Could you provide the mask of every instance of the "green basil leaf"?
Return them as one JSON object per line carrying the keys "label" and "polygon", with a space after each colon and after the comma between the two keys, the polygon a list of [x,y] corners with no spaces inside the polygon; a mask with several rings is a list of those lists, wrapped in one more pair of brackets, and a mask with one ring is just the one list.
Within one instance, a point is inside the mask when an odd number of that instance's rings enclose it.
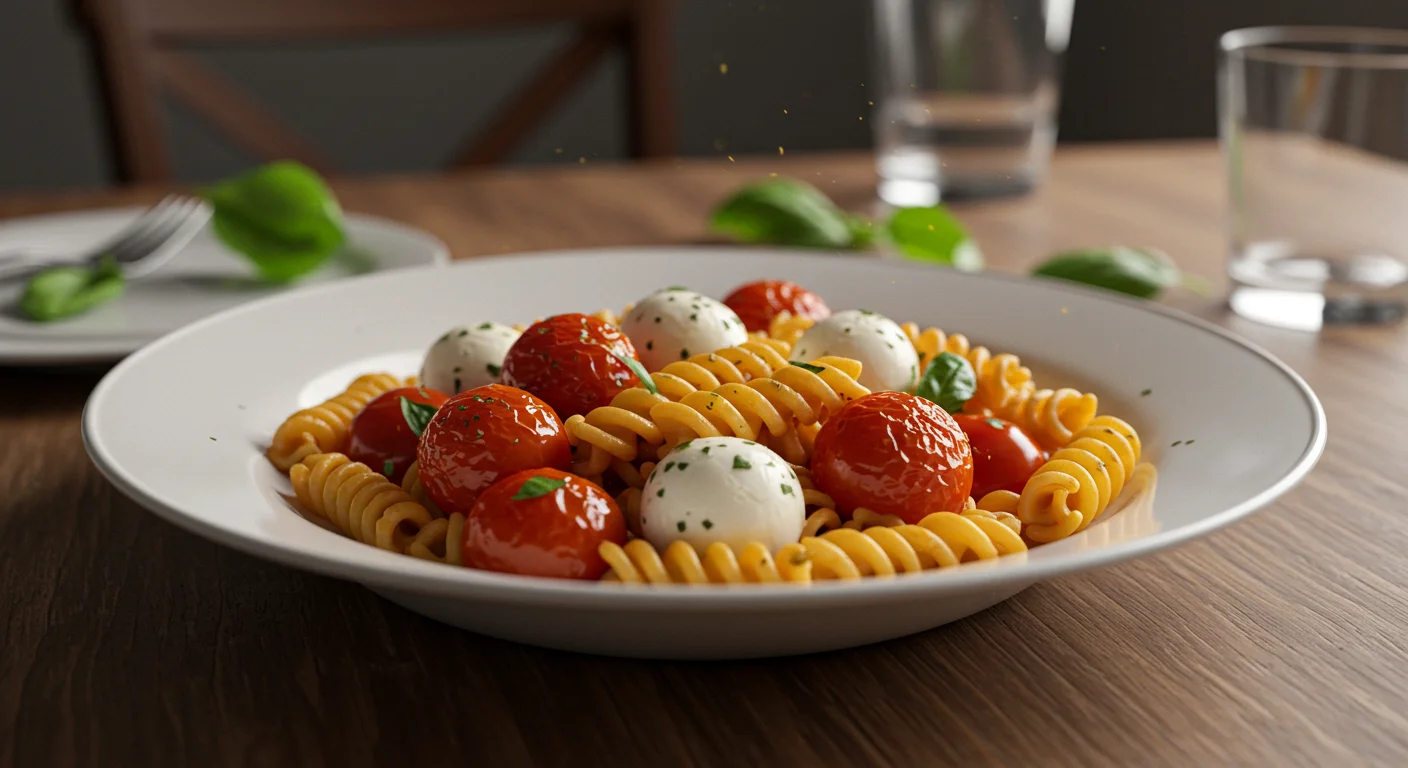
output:
{"label": "green basil leaf", "polygon": [[29,279],[19,301],[19,308],[28,317],[37,321],[48,322],[84,313],[122,294],[126,285],[120,267],[110,258],[105,258],[97,267],[57,267],[44,270]]}
{"label": "green basil leaf", "polygon": [[1033,269],[1032,274],[1057,278],[1118,292],[1141,298],[1153,298],[1165,289],[1179,284],[1183,278],[1178,268],[1164,252],[1153,249],[1141,249],[1123,246],[1072,251],[1059,254]]}
{"label": "green basil leaf", "polygon": [[416,436],[421,436],[428,425],[438,411],[438,407],[414,401],[405,396],[401,396],[400,401],[402,414],[407,424]]}
{"label": "green basil leaf", "polygon": [[739,190],[716,209],[711,218],[711,228],[743,242],[775,244],[806,248],[831,249],[848,249],[861,247],[868,239],[857,235],[864,228],[852,217],[837,207],[824,193],[804,182],[783,177],[754,183]]}
{"label": "green basil leaf", "polygon": [[515,501],[531,499],[546,495],[564,487],[566,481],[536,475],[529,478],[510,499]]}
{"label": "green basil leaf", "polygon": [[633,358],[624,356],[610,350],[610,353],[628,367],[638,378],[645,389],[652,394],[658,394],[658,388],[649,374],[640,362]]}
{"label": "green basil leaf", "polygon": [[794,361],[789,361],[790,365],[804,369],[816,374],[822,373],[825,369],[824,367],[804,362]]}
{"label": "green basil leaf", "polygon": [[904,255],[913,259],[949,265],[962,270],[974,271],[983,268],[984,260],[981,251],[958,220],[942,205],[929,207],[901,208],[892,215],[886,225],[886,233],[890,242]]}
{"label": "green basil leaf", "polygon": [[248,257],[262,277],[273,282],[291,281],[317,269],[346,242],[343,214],[334,194],[314,171],[298,163],[283,161],[261,166],[206,190],[203,195],[212,206],[212,225],[214,233],[227,247]]}
{"label": "green basil leaf", "polygon": [[972,398],[976,390],[976,376],[971,364],[964,358],[949,352],[943,352],[930,363],[919,383],[916,394],[939,405],[952,414],[959,413],[968,400]]}

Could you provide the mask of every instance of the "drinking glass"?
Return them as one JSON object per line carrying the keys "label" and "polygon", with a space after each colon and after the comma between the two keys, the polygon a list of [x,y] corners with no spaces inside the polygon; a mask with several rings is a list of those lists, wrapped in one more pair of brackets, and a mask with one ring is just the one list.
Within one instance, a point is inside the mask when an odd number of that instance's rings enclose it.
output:
{"label": "drinking glass", "polygon": [[1220,85],[1220,131],[1230,187],[1230,305],[1235,312],[1250,319],[1287,328],[1317,330],[1327,323],[1365,323],[1398,320],[1403,316],[1408,285],[1408,85],[1408,31],[1325,27],[1265,27],[1231,31],[1221,38]]}
{"label": "drinking glass", "polygon": [[1074,0],[874,0],[874,37],[876,105],[875,128],[879,197],[893,206],[930,206],[947,197],[1013,194],[1029,191],[1044,177],[1056,136],[1056,114],[1059,98],[1059,60],[1068,43]]}

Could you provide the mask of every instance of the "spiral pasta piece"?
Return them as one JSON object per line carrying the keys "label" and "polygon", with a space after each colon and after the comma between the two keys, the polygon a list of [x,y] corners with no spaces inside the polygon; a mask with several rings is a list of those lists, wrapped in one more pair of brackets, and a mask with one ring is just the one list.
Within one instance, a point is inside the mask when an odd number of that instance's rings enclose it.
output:
{"label": "spiral pasta piece", "polygon": [[750,379],[764,377],[787,364],[792,345],[778,340],[759,338],[751,338],[739,345],[707,353],[701,353],[680,361],[669,363],[658,372],[683,379],[698,389],[713,389],[725,383],[742,383]]}
{"label": "spiral pasta piece", "polygon": [[842,527],[784,546],[776,555],[776,561],[790,563],[809,562],[812,567],[812,577],[816,579],[853,579],[870,576],[886,576],[954,566],[970,560],[984,560],[1028,550],[1018,530],[1019,523],[1007,513],[973,509],[962,513],[940,512],[928,515],[916,525],[874,526],[860,530]]}
{"label": "spiral pasta piece", "polygon": [[665,395],[652,393],[642,387],[635,387],[621,392],[614,397],[609,405],[596,408],[584,415],[579,414],[569,417],[564,426],[570,444],[578,448],[586,446],[586,458],[574,464],[573,472],[583,476],[599,476],[617,461],[629,463],[636,461],[640,442],[659,444],[663,442],[663,437],[651,414],[653,408],[670,400]]}
{"label": "spiral pasta piece", "polygon": [[266,452],[267,458],[281,471],[287,471],[308,456],[344,450],[348,439],[352,420],[373,398],[403,385],[401,380],[389,374],[379,373],[360,376],[338,395],[316,406],[301,410],[288,417],[277,429]]}
{"label": "spiral pasta piece", "polygon": [[404,553],[415,538],[433,519],[429,511],[398,486],[382,475],[340,453],[322,453],[308,456],[290,468],[289,474],[297,499],[309,511],[330,521],[352,539],[390,551]]}
{"label": "spiral pasta piece", "polygon": [[994,409],[995,414],[1018,425],[1044,447],[1050,450],[1065,446],[1073,440],[1076,433],[1093,422],[1098,408],[1098,399],[1093,393],[1083,393],[1073,389],[1064,388],[1056,390],[1043,389],[1035,391],[1012,406],[1004,409]]}
{"label": "spiral pasta piece", "polygon": [[447,518],[435,519],[421,528],[407,546],[404,553],[418,558],[451,565],[464,565],[462,557],[462,546],[465,516],[455,512]]}
{"label": "spiral pasta piece", "polygon": [[810,580],[810,566],[806,563],[776,562],[764,545],[758,542],[749,543],[737,553],[725,543],[717,542],[706,548],[702,557],[685,542],[677,541],[666,548],[663,555],[644,539],[635,539],[622,546],[608,541],[599,546],[599,553],[611,568],[604,580],[635,584],[723,584],[805,582]]}
{"label": "spiral pasta piece", "polygon": [[[809,426],[818,423],[826,414],[836,412],[844,403],[870,392],[855,380],[861,370],[858,362],[838,358],[821,358],[808,364],[819,371],[792,365],[782,366],[767,377],[754,379],[746,384],[725,384],[711,391],[695,391],[675,402],[661,403],[651,408],[650,416],[665,438],[658,455],[662,457],[680,443],[700,437],[734,436],[758,441],[766,432],[774,443],[797,425]],[[783,458],[796,463],[803,463],[784,454]]]}
{"label": "spiral pasta piece", "polygon": [[815,324],[814,320],[805,317],[795,316],[785,310],[780,312],[770,320],[766,337],[792,345],[795,345],[802,335]]}
{"label": "spiral pasta piece", "polygon": [[1100,516],[1130,480],[1139,461],[1142,447],[1136,431],[1126,422],[1111,416],[1098,416],[1076,434],[1067,445],[1054,453],[1028,480],[1020,497],[1017,512],[1024,526],[1024,533],[1032,542],[1045,543],[1065,538],[1084,529]]}

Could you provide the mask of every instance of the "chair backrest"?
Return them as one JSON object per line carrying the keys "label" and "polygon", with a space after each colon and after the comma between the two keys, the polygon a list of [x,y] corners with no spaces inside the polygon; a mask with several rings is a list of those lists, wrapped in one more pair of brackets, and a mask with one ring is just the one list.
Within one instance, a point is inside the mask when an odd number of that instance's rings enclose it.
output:
{"label": "chair backrest", "polygon": [[629,146],[634,157],[663,157],[674,153],[674,109],[671,83],[670,0],[83,0],[100,46],[115,144],[126,182],[162,182],[171,178],[171,164],[161,103],[163,89],[219,128],[232,142],[261,160],[292,158],[324,171],[335,169],[314,144],[297,135],[237,86],[182,49],[198,44],[368,38],[388,34],[482,28],[498,25],[570,21],[578,28],[577,37],[544,65],[476,138],[466,144],[453,165],[461,167],[499,163],[608,50],[620,45],[628,53]]}

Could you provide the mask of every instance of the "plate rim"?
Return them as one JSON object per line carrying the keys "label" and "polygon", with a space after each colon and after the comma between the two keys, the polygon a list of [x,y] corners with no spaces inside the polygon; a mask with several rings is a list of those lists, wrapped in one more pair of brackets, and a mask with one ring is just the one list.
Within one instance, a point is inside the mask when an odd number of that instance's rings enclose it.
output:
{"label": "plate rim", "polygon": [[[156,336],[141,334],[116,334],[78,339],[57,339],[47,343],[48,349],[12,354],[4,352],[4,337],[0,335],[0,366],[83,366],[117,361],[170,334],[181,331],[184,326]],[[453,263],[448,245],[435,233],[408,223],[378,215],[349,211],[344,214],[350,222],[390,230],[425,240],[430,247],[429,262],[412,266],[405,269],[434,269],[443,268]],[[9,226],[22,226],[47,220],[80,219],[91,216],[135,215],[145,210],[144,206],[118,206],[114,207],[59,211],[0,220],[0,231]],[[299,292],[319,290],[342,282],[375,276],[389,270],[378,270],[367,274],[354,275],[326,284],[298,288]],[[245,305],[241,304],[216,313],[217,315]],[[252,300],[257,303],[283,294]],[[203,322],[208,316],[195,321]]]}
{"label": "plate rim", "polygon": [[[1217,337],[1256,356],[1285,377],[1303,399],[1312,417],[1311,437],[1299,457],[1283,477],[1248,500],[1181,527],[1034,564],[997,561],[969,564],[961,568],[855,582],[818,582],[802,588],[795,585],[722,585],[639,588],[458,569],[368,547],[366,556],[347,562],[336,553],[310,552],[279,540],[250,538],[215,527],[145,492],[136,481],[120,472],[96,431],[96,419],[115,380],[170,341],[240,314],[258,312],[265,303],[296,300],[291,294],[270,296],[224,310],[169,333],[121,361],[104,376],[85,403],[80,426],[85,448],[102,475],[127,497],[176,526],[215,543],[285,566],[373,586],[494,603],[522,605],[560,605],[617,610],[770,610],[783,601],[814,606],[824,602],[906,601],[919,596],[933,597],[974,588],[1034,583],[1063,575],[1101,568],[1175,547],[1234,523],[1262,508],[1300,484],[1319,462],[1327,444],[1328,428],[1324,406],[1303,378],[1272,353],[1224,328],[1176,309],[1053,278],[1031,277],[987,270],[968,274],[974,279],[1021,283],[1036,280],[1051,289],[1161,315]],[[596,254],[649,254],[662,259],[673,253],[699,254],[710,250],[838,257],[836,253],[757,247],[668,245],[605,247],[525,252],[462,260],[451,264],[448,269],[498,262],[579,258]],[[308,288],[296,297],[305,300],[318,292],[343,290],[350,280]],[[894,260],[893,265],[931,273],[934,266]],[[352,279],[367,280],[397,273],[387,272]]]}

